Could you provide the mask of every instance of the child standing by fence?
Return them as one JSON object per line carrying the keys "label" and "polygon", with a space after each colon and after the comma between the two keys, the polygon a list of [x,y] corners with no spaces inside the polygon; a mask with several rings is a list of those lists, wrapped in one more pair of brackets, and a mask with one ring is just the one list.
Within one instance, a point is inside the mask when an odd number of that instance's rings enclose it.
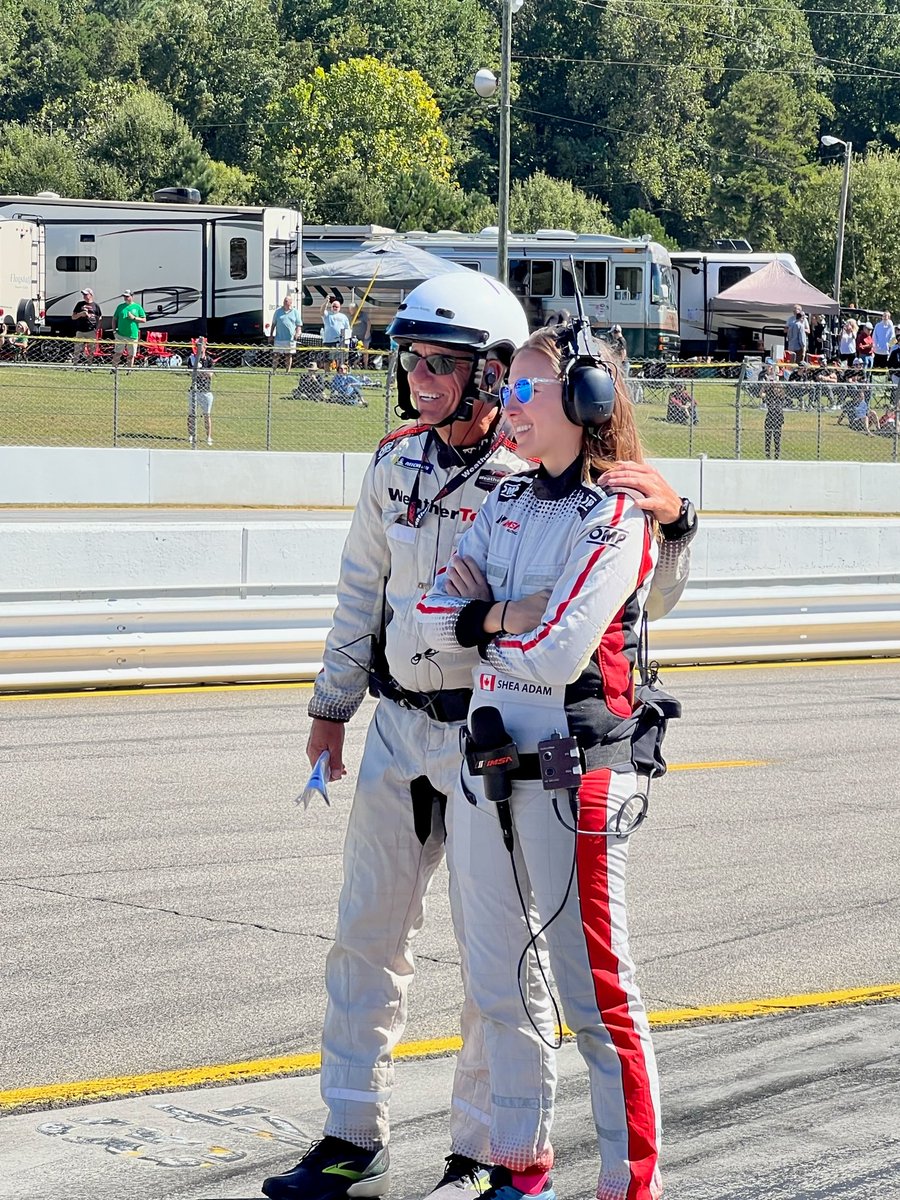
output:
{"label": "child standing by fence", "polygon": [[207,445],[212,446],[211,411],[214,397],[211,388],[212,369],[214,360],[208,354],[207,340],[201,337],[196,340],[194,351],[189,357],[189,363],[192,371],[188,396],[188,440],[191,445],[195,445],[196,427],[196,415],[198,408],[202,414],[207,438]]}

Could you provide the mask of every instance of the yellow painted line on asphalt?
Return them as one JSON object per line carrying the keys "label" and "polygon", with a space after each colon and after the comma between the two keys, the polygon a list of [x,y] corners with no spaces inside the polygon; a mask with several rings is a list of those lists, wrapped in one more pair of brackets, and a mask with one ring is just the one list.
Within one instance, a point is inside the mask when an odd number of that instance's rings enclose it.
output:
{"label": "yellow painted line on asphalt", "polygon": [[[284,682],[254,682],[231,684],[188,685],[98,688],[86,690],[0,694],[0,701],[94,698],[110,696],[177,694],[303,689],[313,688],[313,681],[288,681]],[[684,666],[670,665],[662,668],[662,674],[676,673],[751,670],[800,669],[804,668],[869,664],[900,664],[900,656],[886,657],[868,657],[776,662],[721,664],[701,666]]]}
{"label": "yellow painted line on asphalt", "polygon": [[665,665],[660,668],[660,674],[723,671],[797,669],[867,664],[872,665],[888,663],[893,664],[900,662],[900,655],[872,657],[854,657],[810,660],[712,664],[708,665]]}
{"label": "yellow painted line on asphalt", "polygon": [[314,686],[312,681],[260,683],[158,686],[146,685],[142,687],[116,688],[54,692],[8,693],[0,695],[0,701],[64,699],[75,699],[137,695],[151,698],[155,695],[272,690],[310,689]]}
{"label": "yellow painted line on asphalt", "polygon": [[[54,1084],[0,1091],[0,1112],[55,1107],[131,1097],[144,1094],[230,1084],[317,1071],[321,1063],[320,1054],[309,1053],[195,1068]],[[756,999],[716,1005],[679,1008],[649,1013],[650,1025],[656,1028],[677,1027],[692,1024],[710,1024],[765,1016],[785,1012],[881,1003],[900,999],[900,984],[885,984],[880,986]],[[462,1044],[458,1036],[402,1044],[393,1052],[396,1059],[419,1059],[457,1052]]]}
{"label": "yellow painted line on asphalt", "polygon": [[758,767],[770,765],[769,760],[723,760],[719,761],[712,761],[674,764],[668,765],[668,772],[681,771],[715,769]]}

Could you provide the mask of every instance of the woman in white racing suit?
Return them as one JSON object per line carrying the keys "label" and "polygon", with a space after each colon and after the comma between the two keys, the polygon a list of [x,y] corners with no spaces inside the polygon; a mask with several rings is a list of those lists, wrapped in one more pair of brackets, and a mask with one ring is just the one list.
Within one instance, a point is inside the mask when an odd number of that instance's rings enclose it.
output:
{"label": "woman in white racing suit", "polygon": [[[427,639],[436,650],[479,648],[469,720],[470,751],[455,798],[450,836],[468,939],[471,993],[482,1017],[490,1066],[492,1191],[500,1200],[556,1200],[550,1179],[555,1067],[540,1043],[554,1036],[555,1020],[546,998],[529,996],[523,953],[537,932],[527,915],[529,898],[536,904],[567,1023],[588,1066],[601,1163],[598,1200],[657,1200],[661,1193],[658,1163],[660,1132],[658,1080],[649,1027],[629,954],[624,886],[628,841],[623,832],[642,805],[647,783],[636,770],[632,737],[621,734],[636,708],[633,678],[644,607],[657,557],[657,530],[628,492],[608,490],[598,481],[623,461],[642,462],[640,443],[624,384],[602,346],[568,327],[538,331],[515,357],[501,400],[520,454],[541,464],[537,470],[510,476],[491,494],[417,611]],[[571,788],[556,789],[541,768],[548,741],[558,735],[575,740],[556,746],[556,780],[576,763]],[[507,807],[487,776],[509,760],[507,742],[518,752],[506,780]]]}

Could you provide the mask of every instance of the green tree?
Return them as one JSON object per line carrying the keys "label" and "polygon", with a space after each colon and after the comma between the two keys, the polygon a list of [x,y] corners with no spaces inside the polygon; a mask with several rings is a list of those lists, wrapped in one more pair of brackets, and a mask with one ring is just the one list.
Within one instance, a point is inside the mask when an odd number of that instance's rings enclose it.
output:
{"label": "green tree", "polygon": [[183,120],[162,97],[142,86],[108,82],[90,87],[46,109],[42,118],[62,126],[77,143],[86,162],[91,165],[90,177],[95,184],[101,178],[121,180],[127,192],[126,199],[149,200],[156,189],[171,185],[195,186],[205,198],[216,182],[208,157]]}
{"label": "green tree", "polygon": [[774,249],[779,246],[786,207],[800,180],[805,176],[814,146],[818,115],[804,110],[792,81],[778,74],[749,74],[736,80],[712,118],[713,170],[713,205],[709,223],[716,234],[748,238],[757,249]]}
{"label": "green tree", "polygon": [[140,49],[141,71],[149,87],[163,95],[198,135],[211,156],[242,167],[250,160],[257,137],[257,127],[267,107],[281,87],[290,58],[275,35],[271,2],[262,0],[158,0],[147,19],[153,21],[154,36],[146,38]]}
{"label": "green tree", "polygon": [[0,147],[0,191],[9,194],[33,195],[44,190],[54,190],[64,195],[78,197],[84,195],[82,169],[79,155],[71,139],[64,132],[42,133],[17,122],[8,122],[4,127],[4,134]]}
{"label": "green tree", "polygon": [[526,180],[518,180],[513,183],[510,196],[510,226],[518,232],[532,233],[541,228],[559,228],[582,232],[609,233],[614,230],[607,206],[601,201],[590,197],[567,181],[553,178],[542,172],[537,172]]}
{"label": "green tree", "polygon": [[417,72],[399,70],[367,57],[336,64],[327,71],[317,68],[310,79],[304,80],[274,100],[267,117],[267,132],[256,167],[267,195],[281,195],[284,201],[315,208],[318,191],[337,173],[352,167],[379,182],[411,170],[422,170],[435,181],[449,181],[451,164],[448,141],[440,122],[440,111],[427,84]]}
{"label": "green tree", "polygon": [[[900,312],[900,278],[897,271],[895,245],[885,231],[893,229],[900,206],[900,153],[879,150],[854,159],[851,171],[850,196],[843,262],[842,301],[873,309],[886,307]],[[785,217],[785,246],[794,253],[806,277],[830,295],[832,290],[838,208],[843,170],[835,165],[815,170],[790,198]]]}
{"label": "green tree", "polygon": [[628,238],[638,238],[649,235],[653,241],[660,243],[672,251],[679,248],[677,241],[668,233],[663,224],[655,214],[636,208],[631,210],[626,218],[619,225],[616,231],[620,236]]}

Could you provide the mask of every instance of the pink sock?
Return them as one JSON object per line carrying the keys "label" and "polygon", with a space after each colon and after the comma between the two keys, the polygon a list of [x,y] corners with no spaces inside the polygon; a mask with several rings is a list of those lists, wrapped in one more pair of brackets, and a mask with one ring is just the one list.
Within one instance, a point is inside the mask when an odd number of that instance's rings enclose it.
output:
{"label": "pink sock", "polygon": [[523,1171],[511,1172],[512,1185],[526,1195],[537,1195],[545,1189],[550,1177],[550,1172],[544,1167],[534,1166]]}

